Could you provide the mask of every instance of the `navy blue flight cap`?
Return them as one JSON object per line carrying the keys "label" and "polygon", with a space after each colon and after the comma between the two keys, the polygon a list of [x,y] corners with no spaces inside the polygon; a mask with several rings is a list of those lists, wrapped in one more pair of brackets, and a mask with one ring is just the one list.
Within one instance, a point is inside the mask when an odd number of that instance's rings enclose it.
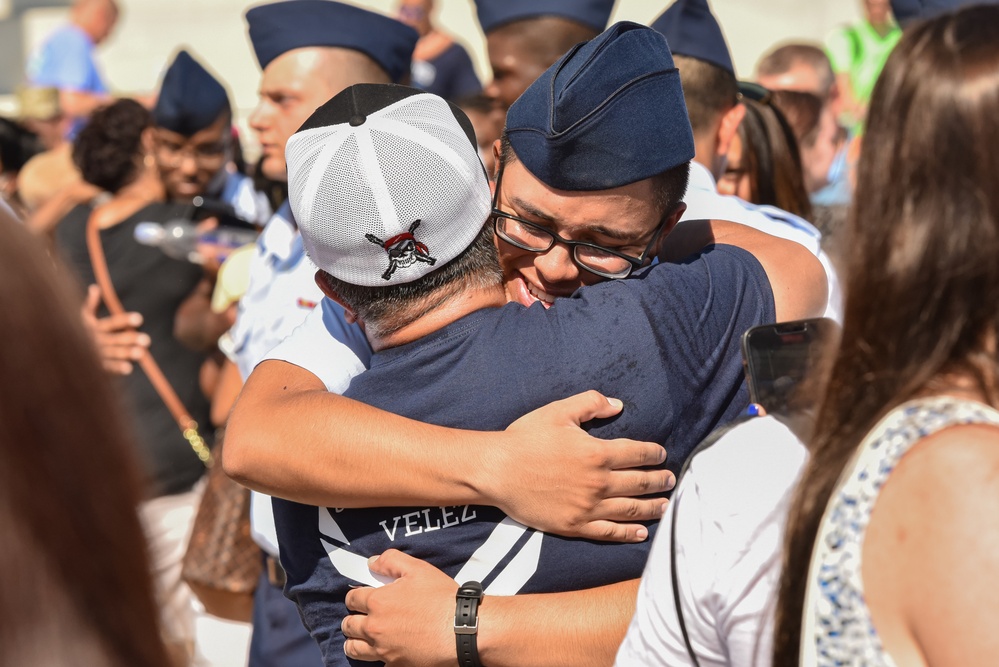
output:
{"label": "navy blue flight cap", "polygon": [[726,41],[720,26],[710,10],[707,0],[678,0],[652,23],[651,27],[664,35],[667,39],[673,54],[686,56],[715,65],[735,75],[735,70]]}
{"label": "navy blue flight cap", "polygon": [[506,132],[517,159],[536,177],[556,190],[593,191],[613,188],[646,179],[694,159],[694,142],[678,74],[665,38],[653,29],[631,22],[619,22],[589,42],[575,47],[540,76],[508,110]]}
{"label": "navy blue flight cap", "polygon": [[181,50],[177,55],[165,74],[153,113],[154,122],[158,126],[188,137],[216,122],[223,113],[231,109],[227,93],[221,83],[217,80],[185,50]]}
{"label": "navy blue flight cap", "polygon": [[414,29],[392,18],[350,5],[330,0],[288,0],[251,8],[246,14],[250,39],[262,70],[278,56],[295,49],[309,47],[339,47],[358,51],[373,59],[396,83],[410,72],[412,54],[419,36]]}
{"label": "navy blue flight cap", "polygon": [[892,0],[891,5],[893,14],[897,22],[903,26],[911,21],[931,18],[942,13],[968,5],[987,4],[995,4],[997,0]]}
{"label": "navy blue flight cap", "polygon": [[583,25],[591,27],[597,32],[601,32],[606,28],[615,0],[476,0],[476,8],[482,30],[487,33],[506,24],[523,19],[545,16],[556,16],[572,20]]}

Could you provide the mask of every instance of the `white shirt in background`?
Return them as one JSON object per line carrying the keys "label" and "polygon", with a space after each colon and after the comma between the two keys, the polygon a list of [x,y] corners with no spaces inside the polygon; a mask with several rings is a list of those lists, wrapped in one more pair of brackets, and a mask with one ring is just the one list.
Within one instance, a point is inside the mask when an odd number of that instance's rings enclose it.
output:
{"label": "white shirt in background", "polygon": [[790,499],[808,454],[803,444],[783,423],[769,416],[739,424],[712,445],[694,456],[658,529],[640,585],[635,614],[617,656],[616,667],[693,665],[686,648],[676,612],[671,575],[670,539],[675,507],[677,512],[676,533],[677,577],[684,622],[700,666],[760,667],[770,665],[774,610],[781,566],[784,532]]}

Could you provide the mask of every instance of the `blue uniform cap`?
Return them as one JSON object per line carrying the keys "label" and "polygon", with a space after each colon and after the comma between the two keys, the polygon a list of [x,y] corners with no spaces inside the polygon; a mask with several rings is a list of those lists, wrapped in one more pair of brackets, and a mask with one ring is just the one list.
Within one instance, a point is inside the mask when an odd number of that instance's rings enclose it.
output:
{"label": "blue uniform cap", "polygon": [[904,25],[911,21],[931,18],[942,13],[968,5],[987,4],[995,4],[997,0],[892,0],[891,5],[893,14],[896,20],[900,25]]}
{"label": "blue uniform cap", "polygon": [[728,47],[720,26],[711,12],[707,0],[678,0],[652,23],[651,27],[664,35],[667,39],[673,54],[686,56],[718,66],[734,75],[735,71]]}
{"label": "blue uniform cap", "polygon": [[694,157],[694,142],[678,74],[665,38],[658,32],[633,22],[619,22],[589,42],[576,46],[541,75],[508,110],[506,132],[517,158],[537,178],[552,187],[563,190],[590,191],[608,189],[643,180],[689,161]]}
{"label": "blue uniform cap", "polygon": [[188,137],[216,122],[222,114],[231,108],[226,90],[219,81],[215,78],[185,50],[181,50],[177,55],[165,74],[153,113],[154,123],[158,126]]}
{"label": "blue uniform cap", "polygon": [[410,72],[412,55],[419,34],[412,28],[392,18],[350,5],[328,0],[288,0],[251,8],[246,14],[250,39],[262,70],[278,56],[295,49],[309,47],[338,47],[359,51],[374,60],[390,77],[392,81],[398,81]]}
{"label": "blue uniform cap", "polygon": [[562,17],[593,28],[597,32],[601,32],[605,29],[614,5],[614,0],[476,0],[476,7],[480,25],[485,33],[517,20],[547,16]]}

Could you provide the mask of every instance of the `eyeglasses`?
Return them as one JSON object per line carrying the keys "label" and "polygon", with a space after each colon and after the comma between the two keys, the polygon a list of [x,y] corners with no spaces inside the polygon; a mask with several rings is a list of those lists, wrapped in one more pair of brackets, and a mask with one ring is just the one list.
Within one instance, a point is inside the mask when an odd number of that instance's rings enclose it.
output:
{"label": "eyeglasses", "polygon": [[227,141],[216,142],[191,146],[186,144],[180,145],[166,141],[160,141],[157,145],[160,155],[160,159],[167,167],[176,167],[180,165],[185,157],[188,156],[199,164],[206,164],[213,166],[226,160],[230,146]]}
{"label": "eyeglasses", "polygon": [[569,240],[538,224],[499,210],[498,205],[500,188],[504,168],[501,164],[497,177],[491,216],[492,214],[495,233],[504,241],[520,249],[538,253],[547,252],[558,242],[570,248],[573,262],[582,269],[606,279],[622,279],[627,277],[636,269],[640,268],[646,263],[648,256],[662,232],[669,217],[667,212],[655,230],[649,244],[638,258],[592,243]]}

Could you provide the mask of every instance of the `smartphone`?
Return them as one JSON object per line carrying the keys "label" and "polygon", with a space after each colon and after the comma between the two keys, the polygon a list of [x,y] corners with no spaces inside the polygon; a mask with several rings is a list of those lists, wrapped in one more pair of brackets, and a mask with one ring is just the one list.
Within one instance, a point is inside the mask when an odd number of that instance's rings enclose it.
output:
{"label": "smartphone", "polygon": [[765,407],[767,412],[787,415],[808,410],[813,407],[817,397],[814,383],[819,361],[839,337],[839,326],[832,320],[825,317],[763,325],[749,329],[742,338],[742,349],[751,401]]}

